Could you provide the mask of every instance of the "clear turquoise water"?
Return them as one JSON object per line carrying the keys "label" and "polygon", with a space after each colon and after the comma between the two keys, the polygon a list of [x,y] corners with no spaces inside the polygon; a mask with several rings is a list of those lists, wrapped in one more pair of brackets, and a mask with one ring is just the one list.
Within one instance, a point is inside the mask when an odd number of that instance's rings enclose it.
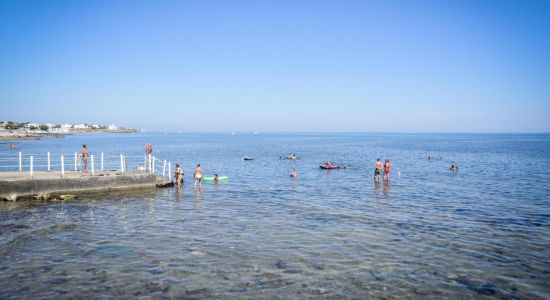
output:
{"label": "clear turquoise water", "polygon": [[[468,298],[549,299],[550,293],[550,135],[374,134],[297,135],[253,134],[226,135],[222,134],[163,134],[141,133],[118,135],[92,134],[56,139],[18,142],[20,152],[34,154],[46,152],[72,154],[87,142],[91,154],[102,151],[115,158],[120,153],[140,157],[145,143],[152,143],[158,157],[180,163],[187,175],[183,189],[164,189],[149,193],[115,194],[87,197],[70,202],[0,202],[0,298],[97,298],[150,296],[161,298]],[[201,191],[194,189],[189,178],[195,163],[201,163],[208,176],[214,173],[231,177],[227,183],[204,185]],[[390,159],[394,166],[391,181],[375,184],[372,177],[375,158]],[[349,163],[351,167],[345,170],[322,171],[317,166],[327,160]],[[0,158],[12,155],[5,144],[0,144]],[[298,161],[278,159],[291,152],[298,153]],[[460,170],[455,175],[448,170],[450,164],[459,164]],[[288,175],[293,167],[298,171],[298,180],[291,180]],[[256,157],[255,161],[241,161],[243,155]],[[428,154],[443,160],[427,160]]]}

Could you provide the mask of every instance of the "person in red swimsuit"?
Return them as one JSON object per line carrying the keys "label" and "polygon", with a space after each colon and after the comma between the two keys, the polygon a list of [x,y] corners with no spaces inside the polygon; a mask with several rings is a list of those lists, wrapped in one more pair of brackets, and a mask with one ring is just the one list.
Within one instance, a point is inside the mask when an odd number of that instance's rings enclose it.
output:
{"label": "person in red swimsuit", "polygon": [[390,170],[392,166],[389,160],[387,159],[386,158],[384,165],[384,174],[385,180],[389,180],[390,178]]}

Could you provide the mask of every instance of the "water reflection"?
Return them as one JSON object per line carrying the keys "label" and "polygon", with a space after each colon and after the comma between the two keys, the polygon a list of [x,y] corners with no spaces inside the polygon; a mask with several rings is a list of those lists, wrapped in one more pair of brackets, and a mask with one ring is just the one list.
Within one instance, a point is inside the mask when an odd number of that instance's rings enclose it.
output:
{"label": "water reflection", "polygon": [[201,209],[202,207],[202,195],[201,188],[199,188],[194,190],[195,200],[195,208],[197,209]]}
{"label": "water reflection", "polygon": [[391,187],[390,180],[385,180],[383,184],[383,193],[385,197],[388,197],[390,193],[391,189]]}

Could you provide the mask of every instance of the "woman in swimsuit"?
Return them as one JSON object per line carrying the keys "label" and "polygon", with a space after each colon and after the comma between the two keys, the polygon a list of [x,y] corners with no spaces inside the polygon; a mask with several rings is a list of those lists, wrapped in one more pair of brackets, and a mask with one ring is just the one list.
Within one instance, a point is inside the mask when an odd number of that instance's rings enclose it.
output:
{"label": "woman in swimsuit", "polygon": [[389,180],[390,176],[390,170],[392,166],[390,163],[391,162],[387,159],[386,158],[384,165],[384,172],[386,180]]}
{"label": "woman in swimsuit", "polygon": [[179,185],[183,183],[183,178],[184,174],[179,164],[176,164],[175,173],[176,185]]}
{"label": "woman in swimsuit", "polygon": [[202,185],[203,171],[200,165],[201,164],[197,164],[196,169],[195,167],[194,178],[194,184],[195,188],[197,187],[197,183],[199,183],[199,187],[203,186]]}
{"label": "woman in swimsuit", "polygon": [[81,153],[82,163],[82,167],[83,165],[82,171],[86,171],[87,165],[87,160],[88,154],[87,145],[83,143]]}

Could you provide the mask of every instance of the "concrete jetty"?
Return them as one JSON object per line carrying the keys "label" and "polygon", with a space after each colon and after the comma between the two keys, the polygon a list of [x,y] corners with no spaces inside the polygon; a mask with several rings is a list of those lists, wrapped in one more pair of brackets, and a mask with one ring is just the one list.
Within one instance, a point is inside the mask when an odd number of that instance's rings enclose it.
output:
{"label": "concrete jetty", "polygon": [[94,176],[89,172],[76,171],[74,172],[65,172],[62,178],[59,173],[49,172],[35,172],[31,179],[28,172],[0,172],[0,199],[7,200],[15,200],[13,195],[16,195],[16,199],[30,199],[39,194],[46,193],[50,194],[54,197],[64,194],[80,194],[140,189],[153,189],[171,184],[165,177],[142,171],[127,171],[123,174],[119,171],[105,171],[95,172]]}

